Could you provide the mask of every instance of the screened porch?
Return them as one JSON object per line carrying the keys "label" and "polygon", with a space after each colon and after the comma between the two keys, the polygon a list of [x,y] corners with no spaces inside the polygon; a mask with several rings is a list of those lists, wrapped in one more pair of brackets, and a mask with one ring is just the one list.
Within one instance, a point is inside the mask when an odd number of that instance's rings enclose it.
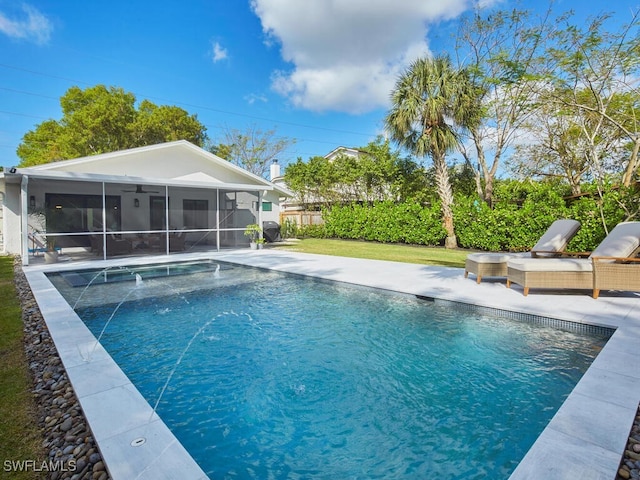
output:
{"label": "screened porch", "polygon": [[248,246],[249,239],[243,235],[246,225],[254,223],[261,224],[261,216],[264,187],[240,185],[210,186],[154,184],[39,178],[30,177],[22,186],[23,210],[27,214],[22,223],[27,225],[23,237],[29,257],[33,258],[52,250],[71,255],[83,255],[103,259],[124,255],[153,255]]}

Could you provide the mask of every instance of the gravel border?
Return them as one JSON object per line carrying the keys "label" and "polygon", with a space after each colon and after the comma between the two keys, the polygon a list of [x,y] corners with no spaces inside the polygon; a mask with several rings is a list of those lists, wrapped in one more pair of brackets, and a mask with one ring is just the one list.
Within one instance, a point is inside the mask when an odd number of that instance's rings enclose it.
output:
{"label": "gravel border", "polygon": [[639,407],[630,433],[629,438],[620,467],[616,476],[616,480],[640,479],[640,407]]}
{"label": "gravel border", "polygon": [[[68,479],[73,480],[106,480],[110,478],[86,420],[40,311],[22,269],[20,257],[14,257],[14,283],[21,304],[24,335],[23,339],[26,356],[33,382],[32,392],[37,408],[37,421],[43,436],[42,447],[46,454],[46,478],[52,480]],[[37,468],[43,468],[38,463]]]}

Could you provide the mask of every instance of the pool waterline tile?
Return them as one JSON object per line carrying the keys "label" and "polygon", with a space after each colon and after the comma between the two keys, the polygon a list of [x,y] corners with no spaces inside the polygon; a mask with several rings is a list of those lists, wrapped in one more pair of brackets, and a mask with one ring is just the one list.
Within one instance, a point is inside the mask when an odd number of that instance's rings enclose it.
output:
{"label": "pool waterline tile", "polygon": [[[217,254],[178,255],[139,259],[122,259],[112,263],[123,265],[138,262],[142,264],[200,259],[211,259],[277,270],[405,293],[469,304],[527,315],[534,315],[586,325],[592,323],[602,327],[618,329],[614,336],[624,341],[620,345],[638,344],[640,328],[640,297],[633,295],[602,296],[596,301],[585,293],[574,295],[532,293],[525,298],[517,289],[506,289],[504,284],[496,282],[478,284],[463,277],[462,269],[312,255],[270,250],[255,252],[241,251],[222,252]],[[613,426],[595,443],[559,431],[552,420],[513,474],[512,480],[527,478],[565,478],[566,473],[586,472],[584,478],[614,478],[622,451],[611,451],[596,444],[610,445],[610,439],[626,439],[631,424]],[[581,389],[610,388],[620,393],[614,404],[606,399],[593,403],[592,415],[583,420],[588,423],[598,416],[606,417],[606,409],[612,405],[621,409],[636,409],[640,400],[637,389],[628,382],[629,377],[615,372],[627,362],[627,347],[620,353],[609,342],[603,350],[600,365],[589,369],[566,403],[569,416]],[[56,296],[50,294],[51,286],[41,273],[56,267],[33,266],[24,268],[32,288],[46,290],[46,295],[36,295],[39,305],[41,299],[50,300]],[[66,269],[95,268],[106,262],[86,262],[57,267]],[[104,460],[109,466],[109,457],[119,448],[110,448]],[[583,427],[597,436],[597,430],[588,425]],[[201,478],[198,473],[183,478]],[[137,457],[131,455],[128,461],[137,462]],[[96,435],[98,444],[106,439]],[[123,447],[125,461],[129,450]],[[560,430],[564,424],[558,420],[557,426]],[[46,308],[40,305],[46,320]],[[611,373],[603,378],[602,371]],[[88,418],[89,422],[93,429],[92,419]]]}

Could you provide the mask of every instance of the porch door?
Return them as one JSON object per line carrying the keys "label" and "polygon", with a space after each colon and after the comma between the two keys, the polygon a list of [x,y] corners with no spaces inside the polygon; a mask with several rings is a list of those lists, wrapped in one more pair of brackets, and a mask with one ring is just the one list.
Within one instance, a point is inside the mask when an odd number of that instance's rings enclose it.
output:
{"label": "porch door", "polygon": [[150,230],[166,230],[166,205],[164,196],[149,196],[150,206]]}

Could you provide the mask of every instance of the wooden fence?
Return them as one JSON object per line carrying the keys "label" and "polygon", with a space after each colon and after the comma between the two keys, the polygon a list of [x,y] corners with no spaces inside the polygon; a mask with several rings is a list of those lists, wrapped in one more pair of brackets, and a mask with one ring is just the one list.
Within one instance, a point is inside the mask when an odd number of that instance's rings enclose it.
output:
{"label": "wooden fence", "polygon": [[319,211],[286,211],[280,213],[280,224],[282,225],[285,220],[295,221],[297,226],[316,225],[320,225],[324,223],[322,217],[322,213]]}

